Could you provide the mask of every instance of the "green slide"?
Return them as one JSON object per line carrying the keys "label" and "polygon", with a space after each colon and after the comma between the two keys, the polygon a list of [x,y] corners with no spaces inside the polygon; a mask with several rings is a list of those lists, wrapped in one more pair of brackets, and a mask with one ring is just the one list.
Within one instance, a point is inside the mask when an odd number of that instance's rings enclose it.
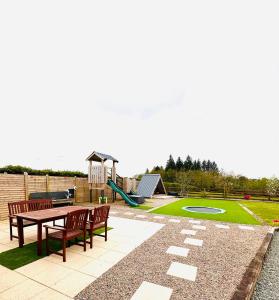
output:
{"label": "green slide", "polygon": [[113,180],[109,179],[107,183],[115,192],[119,193],[125,202],[131,206],[134,207],[138,206],[138,203],[137,203],[130,198],[121,188],[117,186],[117,185]]}

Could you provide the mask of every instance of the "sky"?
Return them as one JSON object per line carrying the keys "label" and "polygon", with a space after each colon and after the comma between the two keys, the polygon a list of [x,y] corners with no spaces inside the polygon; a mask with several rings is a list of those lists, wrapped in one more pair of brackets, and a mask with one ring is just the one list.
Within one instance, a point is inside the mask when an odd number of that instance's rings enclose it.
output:
{"label": "sky", "polygon": [[38,168],[45,168],[87,171],[86,157],[94,150],[115,156],[119,161],[117,173],[123,176],[132,176],[156,165],[165,165],[169,155],[185,157],[189,154],[194,158],[215,160],[220,168],[229,173],[240,174],[254,178],[279,176],[278,104],[279,100],[279,1],[222,1],[152,1],[30,1],[0,1],[0,125],[1,131],[0,154],[0,165],[17,164]]}

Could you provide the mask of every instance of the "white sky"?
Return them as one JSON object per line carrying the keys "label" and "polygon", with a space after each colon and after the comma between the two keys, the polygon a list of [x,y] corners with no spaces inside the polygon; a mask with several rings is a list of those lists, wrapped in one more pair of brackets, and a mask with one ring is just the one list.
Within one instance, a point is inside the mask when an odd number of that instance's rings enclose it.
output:
{"label": "white sky", "polygon": [[0,165],[19,164],[37,168],[67,169],[87,171],[86,157],[94,150],[110,154],[119,159],[118,173],[123,176],[135,175],[157,164],[164,165],[170,153],[185,158],[188,153],[195,158],[214,160],[226,171],[253,177],[279,175],[278,101],[279,97],[279,1],[173,1],[57,1],[0,1],[0,126],[1,130]]}

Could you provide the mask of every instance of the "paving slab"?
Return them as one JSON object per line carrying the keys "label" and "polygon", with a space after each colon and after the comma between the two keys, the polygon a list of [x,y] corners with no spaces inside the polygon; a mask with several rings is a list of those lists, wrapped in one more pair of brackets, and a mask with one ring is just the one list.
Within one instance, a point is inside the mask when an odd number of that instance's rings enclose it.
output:
{"label": "paving slab", "polygon": [[188,280],[193,281],[197,280],[196,279],[197,273],[197,267],[190,265],[184,264],[177,262],[172,262],[169,269],[168,268],[167,274],[170,275]]}
{"label": "paving slab", "polygon": [[160,300],[169,300],[171,296],[172,292],[171,288],[166,287],[156,284],[144,281],[140,286],[132,297],[131,300],[152,300],[160,298]]}
{"label": "paving slab", "polygon": [[197,246],[200,246],[200,248],[203,244],[203,240],[191,238],[186,238],[184,242],[186,244]]}
{"label": "paving slab", "polygon": [[170,246],[167,250],[166,252],[169,254],[177,255],[180,256],[187,257],[188,253],[189,253],[189,249],[187,248],[175,246]]}
{"label": "paving slab", "polygon": [[192,235],[192,236],[196,235],[197,231],[188,229],[182,229],[180,233],[186,235]]}

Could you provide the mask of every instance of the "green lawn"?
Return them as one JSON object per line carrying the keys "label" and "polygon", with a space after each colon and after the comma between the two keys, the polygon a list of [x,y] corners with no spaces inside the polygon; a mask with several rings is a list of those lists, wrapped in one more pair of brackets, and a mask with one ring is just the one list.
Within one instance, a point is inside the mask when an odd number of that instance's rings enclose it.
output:
{"label": "green lawn", "polygon": [[[201,199],[193,199],[189,198],[187,199],[183,199],[167,205],[152,211],[152,213],[179,216],[202,219],[213,220],[228,222],[244,224],[260,224],[257,220],[245,211],[238,203],[238,201],[219,200]],[[222,214],[217,214],[195,213],[189,212],[182,209],[185,206],[205,206],[224,209],[226,212]]]}
{"label": "green lawn", "polygon": [[154,208],[152,206],[144,205],[140,205],[132,208],[144,210],[148,210]]}
{"label": "green lawn", "polygon": [[[12,270],[13,270],[28,264],[40,259],[46,256],[46,253],[45,240],[43,240],[43,251],[42,256],[38,256],[37,253],[37,242],[32,242],[34,243],[27,244],[22,248],[16,248],[0,253],[0,265],[1,265]],[[50,242],[51,248],[57,251],[61,250],[61,242],[53,240],[50,240]],[[102,234],[104,231],[103,227],[94,231],[97,234]],[[108,227],[108,231],[109,230],[113,229],[110,227]],[[81,246],[81,251],[83,251],[82,248]],[[88,250],[90,246],[88,245]],[[94,240],[93,238],[93,242],[94,244]]]}
{"label": "green lawn", "polygon": [[246,201],[242,201],[240,202],[257,215],[267,223],[274,226],[279,226],[279,223],[274,224],[272,220],[279,219],[279,203],[263,202]]}

